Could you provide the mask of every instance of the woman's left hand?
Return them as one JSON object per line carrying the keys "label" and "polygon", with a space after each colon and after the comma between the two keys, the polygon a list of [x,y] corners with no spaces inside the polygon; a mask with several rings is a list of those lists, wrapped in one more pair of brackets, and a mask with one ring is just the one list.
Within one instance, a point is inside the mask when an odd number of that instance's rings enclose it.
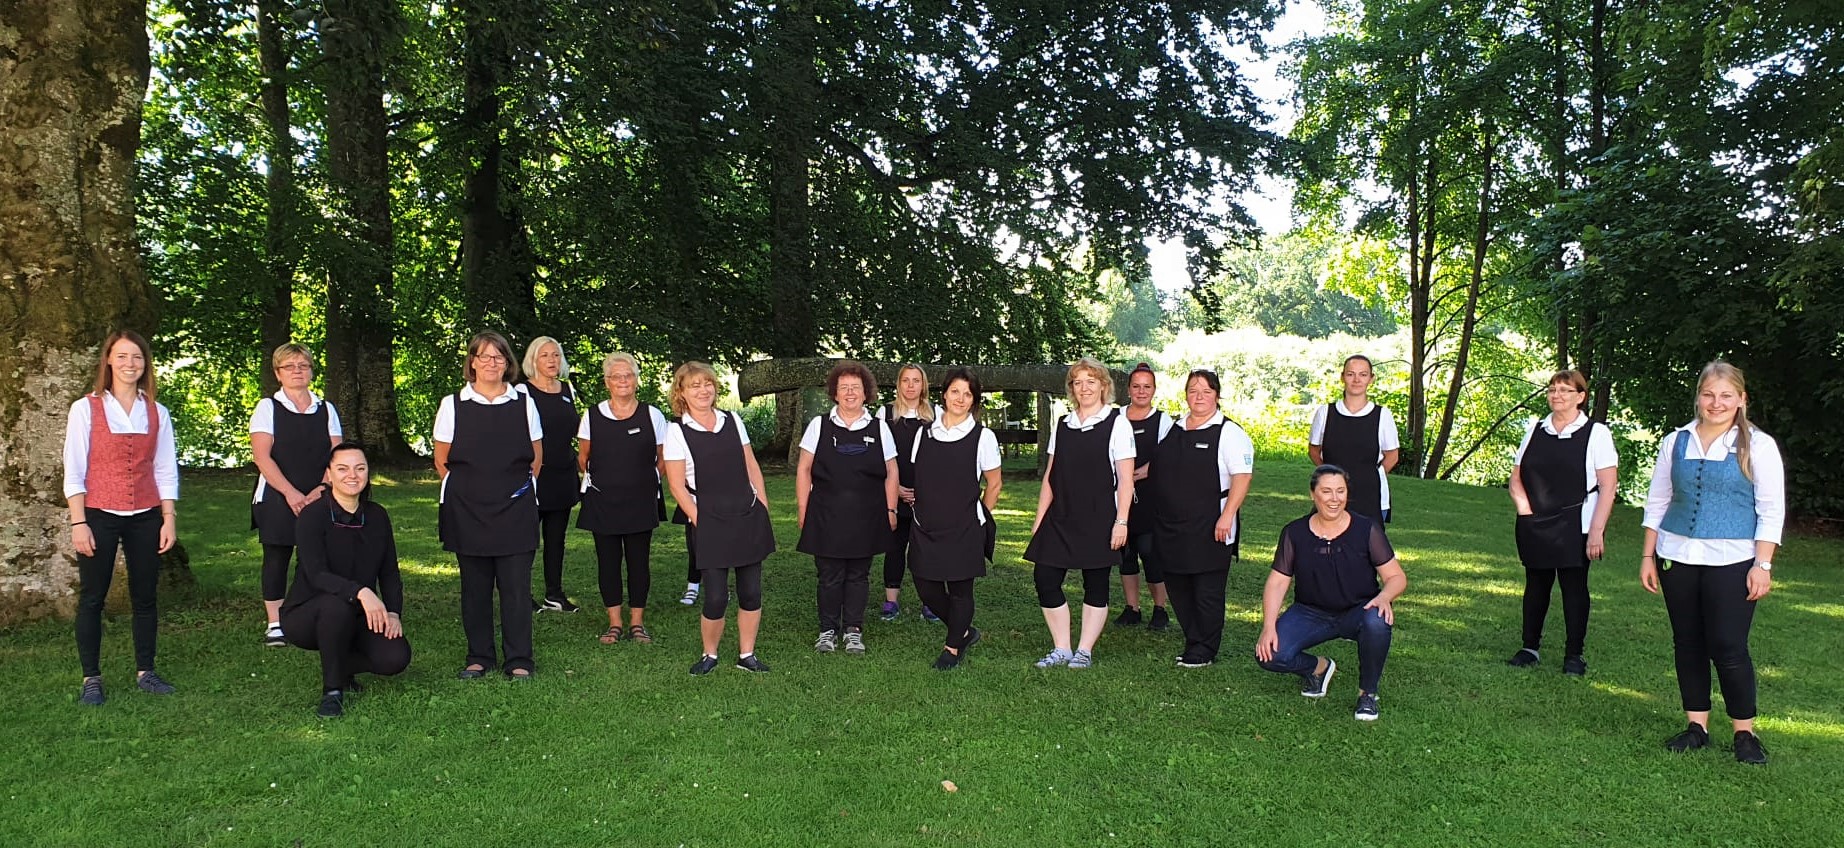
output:
{"label": "woman's left hand", "polygon": [[1591,530],[1587,536],[1586,547],[1587,557],[1591,560],[1600,560],[1604,554],[1604,532],[1597,530]]}
{"label": "woman's left hand", "polygon": [[1227,542],[1230,534],[1234,526],[1234,515],[1220,517],[1214,526],[1213,531],[1213,538],[1218,542]]}
{"label": "woman's left hand", "polygon": [[399,613],[387,613],[387,619],[384,630],[382,634],[386,639],[394,639],[402,637],[403,633]]}
{"label": "woman's left hand", "polygon": [[1113,526],[1110,537],[1110,548],[1114,550],[1120,550],[1125,546],[1129,529],[1125,526],[1117,523]]}
{"label": "woman's left hand", "polygon": [[1751,567],[1747,575],[1747,600],[1756,601],[1768,595],[1772,588],[1772,578],[1771,573],[1756,567]]}
{"label": "woman's left hand", "polygon": [[1376,609],[1386,624],[1393,626],[1393,613],[1392,602],[1383,598],[1379,595],[1364,605],[1364,609]]}
{"label": "woman's left hand", "polygon": [[172,513],[166,513],[163,517],[158,536],[158,553],[164,554],[172,548],[176,542],[176,516]]}

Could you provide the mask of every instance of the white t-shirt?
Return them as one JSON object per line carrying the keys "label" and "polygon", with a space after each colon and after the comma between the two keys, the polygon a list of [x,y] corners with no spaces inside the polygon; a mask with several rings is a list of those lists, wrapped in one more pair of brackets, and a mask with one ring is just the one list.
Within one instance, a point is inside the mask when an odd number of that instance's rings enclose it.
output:
{"label": "white t-shirt", "polygon": [[[663,414],[656,408],[647,404],[638,404],[636,414],[643,408],[650,418],[656,447],[664,445],[669,427]],[[591,423],[590,415],[583,415],[576,436],[579,442],[587,443],[591,441]],[[617,420],[610,401],[604,401],[595,406],[592,414],[599,414],[606,420]],[[584,472],[579,491],[586,492],[592,487],[589,472]]]}
{"label": "white t-shirt", "polygon": [[[1159,422],[1158,429],[1154,439],[1155,444],[1162,442],[1174,425],[1176,420],[1174,416],[1161,410],[1154,409],[1148,416],[1149,418],[1157,415]],[[1140,419],[1139,423],[1127,417],[1128,406],[1120,407],[1123,419],[1127,420],[1130,430],[1147,419]],[[1136,460],[1141,458],[1136,455]]]}
{"label": "white t-shirt", "polygon": [[[343,438],[343,427],[335,407],[308,391],[309,403],[306,410],[297,409],[284,391],[279,390],[270,398],[264,398],[259,401],[252,413],[249,432],[253,434],[259,433],[274,436],[274,405],[280,404],[293,414],[313,414],[324,402],[327,410],[327,432],[331,442]],[[259,473],[252,503],[261,502],[266,493],[268,481]]]}
{"label": "white t-shirt", "polygon": [[[683,431],[688,428],[700,432],[722,433],[732,418],[742,445],[747,450],[751,443],[747,431],[738,413],[717,410],[715,428],[708,431],[688,413],[669,425],[663,447],[663,460],[669,462],[683,462],[687,488],[696,489],[695,462],[689,451]],[[755,492],[752,484],[752,493],[759,497],[761,493]],[[697,499],[694,493],[693,502]]]}
{"label": "white t-shirt", "polygon": [[1706,452],[1696,432],[1695,420],[1667,434],[1663,439],[1645,505],[1643,526],[1657,531],[1658,537],[1655,553],[1659,558],[1681,563],[1703,565],[1725,565],[1754,558],[1754,541],[1770,542],[1777,545],[1781,542],[1786,511],[1784,463],[1775,440],[1758,429],[1751,429],[1750,468],[1755,489],[1756,527],[1752,539],[1699,539],[1671,533],[1660,526],[1672,498],[1671,471],[1674,465],[1673,455],[1679,432],[1689,431],[1684,458],[1723,461],[1734,450],[1740,429],[1735,428],[1713,441]]}
{"label": "white t-shirt", "polygon": [[[1400,446],[1398,431],[1391,412],[1387,407],[1381,407],[1378,419],[1378,454],[1374,462],[1380,485],[1380,509],[1389,510],[1391,506],[1391,496],[1388,477],[1381,466],[1385,452],[1399,450]],[[1327,419],[1328,404],[1320,404],[1315,407],[1309,433],[1309,446],[1323,446]],[[1379,406],[1373,401],[1369,401],[1357,412],[1349,412],[1342,398],[1329,405],[1343,416],[1357,418],[1366,416]]]}
{"label": "white t-shirt", "polygon": [[[1115,417],[1108,439],[1108,458],[1110,465],[1123,459],[1135,459],[1137,448],[1134,439],[1132,425],[1123,412]],[[1098,425],[1114,408],[1104,406],[1094,415],[1087,419],[1080,418],[1079,413],[1073,410],[1063,417],[1057,426],[1052,427],[1046,452],[1051,455],[1056,454],[1057,437],[1064,423],[1076,430],[1086,430]]]}
{"label": "white t-shirt", "polygon": [[[91,431],[93,420],[88,395],[73,403],[69,413],[64,450],[64,496],[67,500],[74,495],[86,493]],[[176,458],[176,446],[169,412],[165,406],[155,402],[159,424],[152,469],[158,497],[162,500],[177,500],[179,495],[179,475]],[[146,434],[149,430],[148,405],[144,394],[139,393],[131,408],[124,410],[112,394],[106,392],[101,396],[107,430],[117,434]],[[103,510],[118,515],[132,515],[146,510]]]}
{"label": "white t-shirt", "polygon": [[[934,440],[947,443],[960,441],[973,431],[976,419],[971,414],[952,429],[944,425],[941,416],[932,422],[926,433],[918,432],[910,450],[910,458],[913,463],[923,438],[932,436]],[[973,472],[976,478],[989,471],[999,468],[1002,460],[997,438],[990,428],[981,428]],[[982,526],[985,521],[984,515],[976,504],[976,517]]]}
{"label": "white t-shirt", "polygon": [[[1254,448],[1251,439],[1239,425],[1217,412],[1197,428],[1184,428],[1186,432],[1208,428],[1220,422],[1223,428],[1218,440],[1216,459],[1220,491],[1228,491],[1231,487],[1232,476],[1240,474],[1252,474],[1253,468]],[[1240,527],[1237,519],[1225,539],[1226,545],[1235,541],[1239,535]],[[1219,511],[1226,508],[1228,500],[1226,496],[1219,498]],[[1170,436],[1170,438],[1182,438],[1182,436]]]}
{"label": "white t-shirt", "polygon": [[[886,422],[879,416],[871,414],[868,410],[864,411],[857,420],[849,424],[843,421],[836,407],[827,415],[834,424],[853,432],[866,429],[875,422],[883,446],[882,457],[885,462],[894,460],[897,455],[897,447],[894,443],[894,437]],[[809,454],[817,453],[822,426],[820,417],[816,416],[809,423],[805,429],[799,443],[799,449]]]}
{"label": "white t-shirt", "polygon": [[[1613,439],[1607,426],[1599,426],[1590,431],[1585,463],[1584,492],[1598,484],[1597,470],[1617,467],[1617,455]],[[1555,429],[1553,416],[1546,416],[1532,423],[1516,451],[1513,464],[1521,467],[1523,456],[1538,426],[1560,439],[1572,439],[1590,420],[1586,414],[1581,414],[1560,432]],[[1582,507],[1582,529],[1585,534],[1591,527],[1593,514],[1601,494],[1597,491],[1587,495]]]}
{"label": "white t-shirt", "polygon": [[[498,398],[489,399],[479,393],[470,384],[463,387],[458,394],[460,400],[477,403],[488,406],[517,402],[525,403],[529,438],[533,442],[542,442],[543,428],[535,403],[522,391],[510,385]],[[441,400],[433,427],[433,439],[438,442],[452,443],[454,438],[455,414],[454,404],[456,395],[446,395]]]}

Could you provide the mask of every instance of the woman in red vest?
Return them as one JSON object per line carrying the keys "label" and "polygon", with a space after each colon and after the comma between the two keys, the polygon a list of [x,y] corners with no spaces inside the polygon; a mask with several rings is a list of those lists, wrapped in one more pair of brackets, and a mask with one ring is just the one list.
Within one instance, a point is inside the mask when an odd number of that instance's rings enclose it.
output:
{"label": "woman in red vest", "polygon": [[106,702],[99,661],[103,607],[112,579],[118,547],[125,555],[130,593],[138,688],[160,696],[176,691],[154,671],[157,614],[156,595],[159,555],[170,549],[176,540],[175,505],[178,495],[178,472],[169,411],[155,401],[155,384],[148,344],[138,333],[123,330],[110,335],[102,346],[92,392],[75,402],[70,409],[64,452],[64,492],[68,503],[72,545],[78,555],[80,594],[75,629],[84,678],[78,703],[96,707]]}

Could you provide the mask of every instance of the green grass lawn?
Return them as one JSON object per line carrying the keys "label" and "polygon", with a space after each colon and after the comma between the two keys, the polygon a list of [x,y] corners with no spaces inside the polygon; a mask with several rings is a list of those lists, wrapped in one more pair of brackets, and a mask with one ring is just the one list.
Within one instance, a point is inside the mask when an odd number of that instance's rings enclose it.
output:
{"label": "green grass lawn", "polygon": [[[160,669],[181,691],[163,700],[133,690],[127,616],[110,616],[103,654],[112,699],[101,710],[77,707],[78,669],[68,623],[45,623],[0,633],[3,727],[1,845],[997,845],[1811,845],[1844,845],[1844,550],[1835,540],[1791,539],[1753,632],[1768,768],[1741,767],[1724,749],[1674,757],[1660,743],[1682,727],[1663,603],[1637,585],[1638,511],[1616,510],[1608,562],[1596,566],[1586,680],[1560,675],[1561,601],[1554,603],[1544,665],[1531,672],[1503,664],[1517,643],[1522,574],[1513,557],[1509,500],[1501,490],[1396,479],[1397,522],[1390,530],[1411,582],[1401,602],[1378,723],[1353,721],[1356,657],[1349,642],[1327,647],[1345,666],[1324,701],[1301,699],[1296,679],[1260,672],[1250,657],[1259,625],[1259,593],[1280,525],[1306,511],[1304,462],[1262,461],[1245,514],[1247,559],[1233,569],[1224,661],[1206,670],[1174,670],[1178,633],[1106,632],[1089,672],[1032,668],[1049,645],[1022,555],[1037,485],[1010,478],[1000,510],[1000,562],[977,589],[985,641],[962,670],[944,675],[929,668],[943,636],[906,588],[904,620],[867,622],[868,656],[814,655],[813,565],[793,550],[791,478],[770,477],[782,551],[767,562],[762,677],[735,670],[733,628],[718,672],[702,679],[685,674],[698,652],[695,608],[679,606],[684,551],[677,527],[657,534],[649,625],[657,644],[603,646],[589,537],[573,533],[565,581],[584,612],[538,617],[535,683],[455,680],[463,655],[454,564],[434,540],[434,485],[426,477],[378,487],[378,499],[393,511],[408,584],[405,626],[417,657],[405,676],[375,682],[340,721],[317,720],[318,666],[312,653],[261,646],[257,547],[247,529],[247,476],[189,475],[180,524],[200,586],[163,598]],[[1728,729],[1719,706],[1713,732],[1726,750]]]}

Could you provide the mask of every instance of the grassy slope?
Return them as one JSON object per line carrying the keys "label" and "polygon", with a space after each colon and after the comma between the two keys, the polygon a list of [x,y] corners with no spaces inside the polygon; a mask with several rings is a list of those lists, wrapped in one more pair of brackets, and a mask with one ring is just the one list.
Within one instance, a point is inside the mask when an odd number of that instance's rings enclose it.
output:
{"label": "grassy slope", "polygon": [[[791,480],[770,479],[783,551],[768,562],[763,654],[774,673],[685,675],[698,650],[694,610],[675,604],[684,559],[676,527],[657,535],[651,647],[597,645],[601,612],[538,618],[538,682],[454,681],[462,656],[453,565],[434,541],[433,485],[421,479],[379,489],[396,521],[410,586],[406,628],[419,654],[406,676],[376,683],[341,722],[317,721],[315,657],[258,644],[257,551],[246,527],[246,479],[214,476],[188,480],[181,525],[202,585],[189,597],[164,598],[161,668],[182,694],[159,700],[131,690],[127,619],[111,617],[103,655],[113,697],[100,711],[74,706],[78,678],[67,624],[36,625],[0,636],[0,664],[12,684],[0,692],[10,742],[0,756],[6,798],[0,845],[241,844],[880,845],[1557,844],[1838,845],[1844,837],[1836,775],[1844,770],[1843,558],[1836,542],[1793,539],[1754,631],[1769,768],[1741,768],[1724,751],[1670,757],[1658,743],[1680,727],[1664,609],[1634,579],[1639,515],[1617,510],[1608,565],[1597,566],[1586,681],[1562,678],[1558,643],[1534,673],[1502,664],[1516,643],[1521,576],[1510,543],[1508,502],[1501,491],[1397,480],[1398,523],[1391,530],[1409,575],[1377,724],[1352,721],[1356,658],[1348,642],[1328,649],[1347,666],[1322,703],[1299,698],[1293,682],[1238,659],[1190,673],[1171,669],[1177,633],[1108,632],[1090,672],[1031,668],[1048,644],[1020,556],[1037,490],[1029,480],[1007,480],[999,567],[979,586],[979,621],[989,636],[963,671],[943,676],[929,669],[941,632],[915,618],[868,625],[869,656],[814,656],[811,561],[792,552]],[[1242,656],[1258,631],[1260,586],[1279,525],[1305,511],[1303,463],[1263,462],[1245,517],[1251,540],[1233,574],[1226,657]],[[566,580],[578,602],[597,604],[588,538],[573,534]],[[1552,609],[1551,643],[1561,639],[1560,602]]]}

